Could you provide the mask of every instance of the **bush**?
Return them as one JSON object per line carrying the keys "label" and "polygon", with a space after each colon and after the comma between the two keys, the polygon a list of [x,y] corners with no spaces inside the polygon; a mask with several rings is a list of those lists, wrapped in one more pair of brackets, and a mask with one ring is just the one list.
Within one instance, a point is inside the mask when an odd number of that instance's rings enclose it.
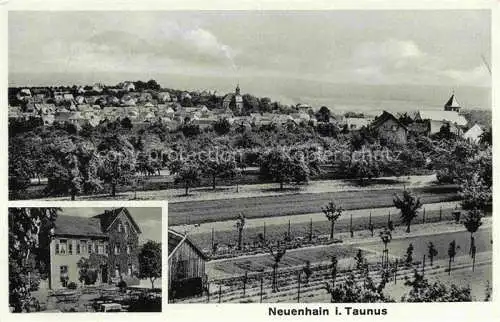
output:
{"label": "bush", "polygon": [[70,282],[69,284],[68,282],[67,288],[70,289],[74,290],[77,289],[77,286],[75,282]]}
{"label": "bush", "polygon": [[127,283],[125,281],[121,280],[122,281],[118,282],[117,286],[119,287],[120,291],[121,292],[125,292],[127,287]]}

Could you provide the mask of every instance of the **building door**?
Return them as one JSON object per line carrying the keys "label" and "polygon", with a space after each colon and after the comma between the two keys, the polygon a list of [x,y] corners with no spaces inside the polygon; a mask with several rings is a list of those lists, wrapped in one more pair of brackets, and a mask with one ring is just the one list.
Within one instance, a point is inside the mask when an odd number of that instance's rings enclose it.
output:
{"label": "building door", "polygon": [[60,281],[62,286],[65,287],[66,287],[69,279],[68,272],[68,266],[64,265],[62,266],[60,266]]}
{"label": "building door", "polygon": [[102,264],[104,265],[101,265],[101,271],[102,283],[108,283],[108,266],[106,264]]}

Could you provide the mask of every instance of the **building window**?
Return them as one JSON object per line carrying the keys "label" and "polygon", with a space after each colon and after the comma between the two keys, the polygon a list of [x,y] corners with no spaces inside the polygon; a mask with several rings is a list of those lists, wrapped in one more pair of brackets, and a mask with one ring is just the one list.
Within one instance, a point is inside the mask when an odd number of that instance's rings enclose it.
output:
{"label": "building window", "polygon": [[56,240],[55,249],[55,254],[59,254],[60,249],[59,244],[58,240],[57,242]]}
{"label": "building window", "polygon": [[124,231],[126,235],[130,230],[130,226],[128,222],[126,222],[124,226]]}
{"label": "building window", "polygon": [[81,253],[84,254],[87,252],[86,249],[87,242],[86,240],[82,240],[80,241],[81,249]]}
{"label": "building window", "polygon": [[392,125],[391,128],[392,131],[396,131],[397,130],[397,126],[396,125]]}
{"label": "building window", "polygon": [[132,264],[128,264],[128,276],[131,276],[132,274]]}
{"label": "building window", "polygon": [[66,255],[67,253],[67,240],[63,239],[62,238],[59,242],[59,253],[62,255]]}
{"label": "building window", "polygon": [[104,244],[101,240],[98,245],[98,249],[97,253],[100,254],[104,254]]}
{"label": "building window", "polygon": [[73,255],[73,243],[71,240],[68,245],[68,253],[69,255]]}
{"label": "building window", "polygon": [[92,242],[88,242],[88,253],[91,254],[93,253],[93,247]]}
{"label": "building window", "polygon": [[118,232],[122,232],[122,225],[120,222],[118,225]]}
{"label": "building window", "polygon": [[98,243],[96,242],[94,242],[94,252],[97,254],[99,254],[98,247]]}
{"label": "building window", "polygon": [[80,254],[81,252],[81,248],[80,243],[77,243],[76,246],[76,254]]}
{"label": "building window", "polygon": [[131,246],[129,245],[127,245],[127,249],[126,250],[127,254],[130,254],[131,252]]}
{"label": "building window", "polygon": [[105,254],[109,254],[109,247],[108,243],[105,243],[104,248],[105,246]]}
{"label": "building window", "polygon": [[114,254],[116,255],[120,254],[120,243],[116,243],[115,246],[114,250]]}
{"label": "building window", "polygon": [[120,268],[119,264],[116,264],[115,267],[115,277],[120,277]]}
{"label": "building window", "polygon": [[60,266],[60,281],[63,287],[66,287],[69,279],[68,272],[68,266],[64,265],[62,266]]}

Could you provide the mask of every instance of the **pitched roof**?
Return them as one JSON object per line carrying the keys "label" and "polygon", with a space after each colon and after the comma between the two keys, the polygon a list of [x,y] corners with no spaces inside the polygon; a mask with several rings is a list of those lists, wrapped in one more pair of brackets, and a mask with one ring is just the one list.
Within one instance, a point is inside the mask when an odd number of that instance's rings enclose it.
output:
{"label": "pitched roof", "polygon": [[459,103],[458,103],[454,94],[453,93],[447,102],[446,101],[445,107],[458,107],[459,109],[460,105]]}
{"label": "pitched roof", "polygon": [[467,125],[467,120],[461,115],[457,113],[459,112],[453,111],[431,110],[421,110],[420,112],[419,110],[420,118],[423,120],[429,119],[435,121],[444,121],[448,122],[455,123],[460,126],[463,126]]}
{"label": "pitched roof", "polygon": [[168,229],[168,258],[170,258],[177,250],[182,243],[188,243],[199,256],[204,259],[207,259],[207,256],[188,238],[187,234],[184,235],[177,232],[171,229]]}
{"label": "pitched roof", "polygon": [[107,237],[103,232],[101,228],[101,223],[98,219],[74,216],[59,215],[55,222],[55,226],[54,235],[59,236],[64,236],[69,235],[73,236],[90,237]]}
{"label": "pitched roof", "polygon": [[385,122],[388,120],[392,119],[394,121],[400,126],[404,128],[406,130],[408,130],[408,128],[403,124],[392,114],[386,111],[382,111],[384,112],[371,123],[372,127],[376,128],[380,126]]}
{"label": "pitched roof", "polygon": [[142,233],[139,227],[127,209],[123,207],[119,208],[110,210],[106,210],[104,213],[97,215],[93,217],[99,219],[103,232],[107,232],[109,228],[120,214],[123,212],[127,216],[138,233]]}

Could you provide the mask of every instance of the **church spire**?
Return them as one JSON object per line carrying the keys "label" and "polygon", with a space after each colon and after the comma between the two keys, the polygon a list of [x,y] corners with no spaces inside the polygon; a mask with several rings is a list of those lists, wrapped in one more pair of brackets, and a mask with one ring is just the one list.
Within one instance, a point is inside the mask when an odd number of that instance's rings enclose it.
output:
{"label": "church spire", "polygon": [[240,89],[239,84],[238,82],[236,89],[235,88],[235,93],[236,95],[240,95]]}

